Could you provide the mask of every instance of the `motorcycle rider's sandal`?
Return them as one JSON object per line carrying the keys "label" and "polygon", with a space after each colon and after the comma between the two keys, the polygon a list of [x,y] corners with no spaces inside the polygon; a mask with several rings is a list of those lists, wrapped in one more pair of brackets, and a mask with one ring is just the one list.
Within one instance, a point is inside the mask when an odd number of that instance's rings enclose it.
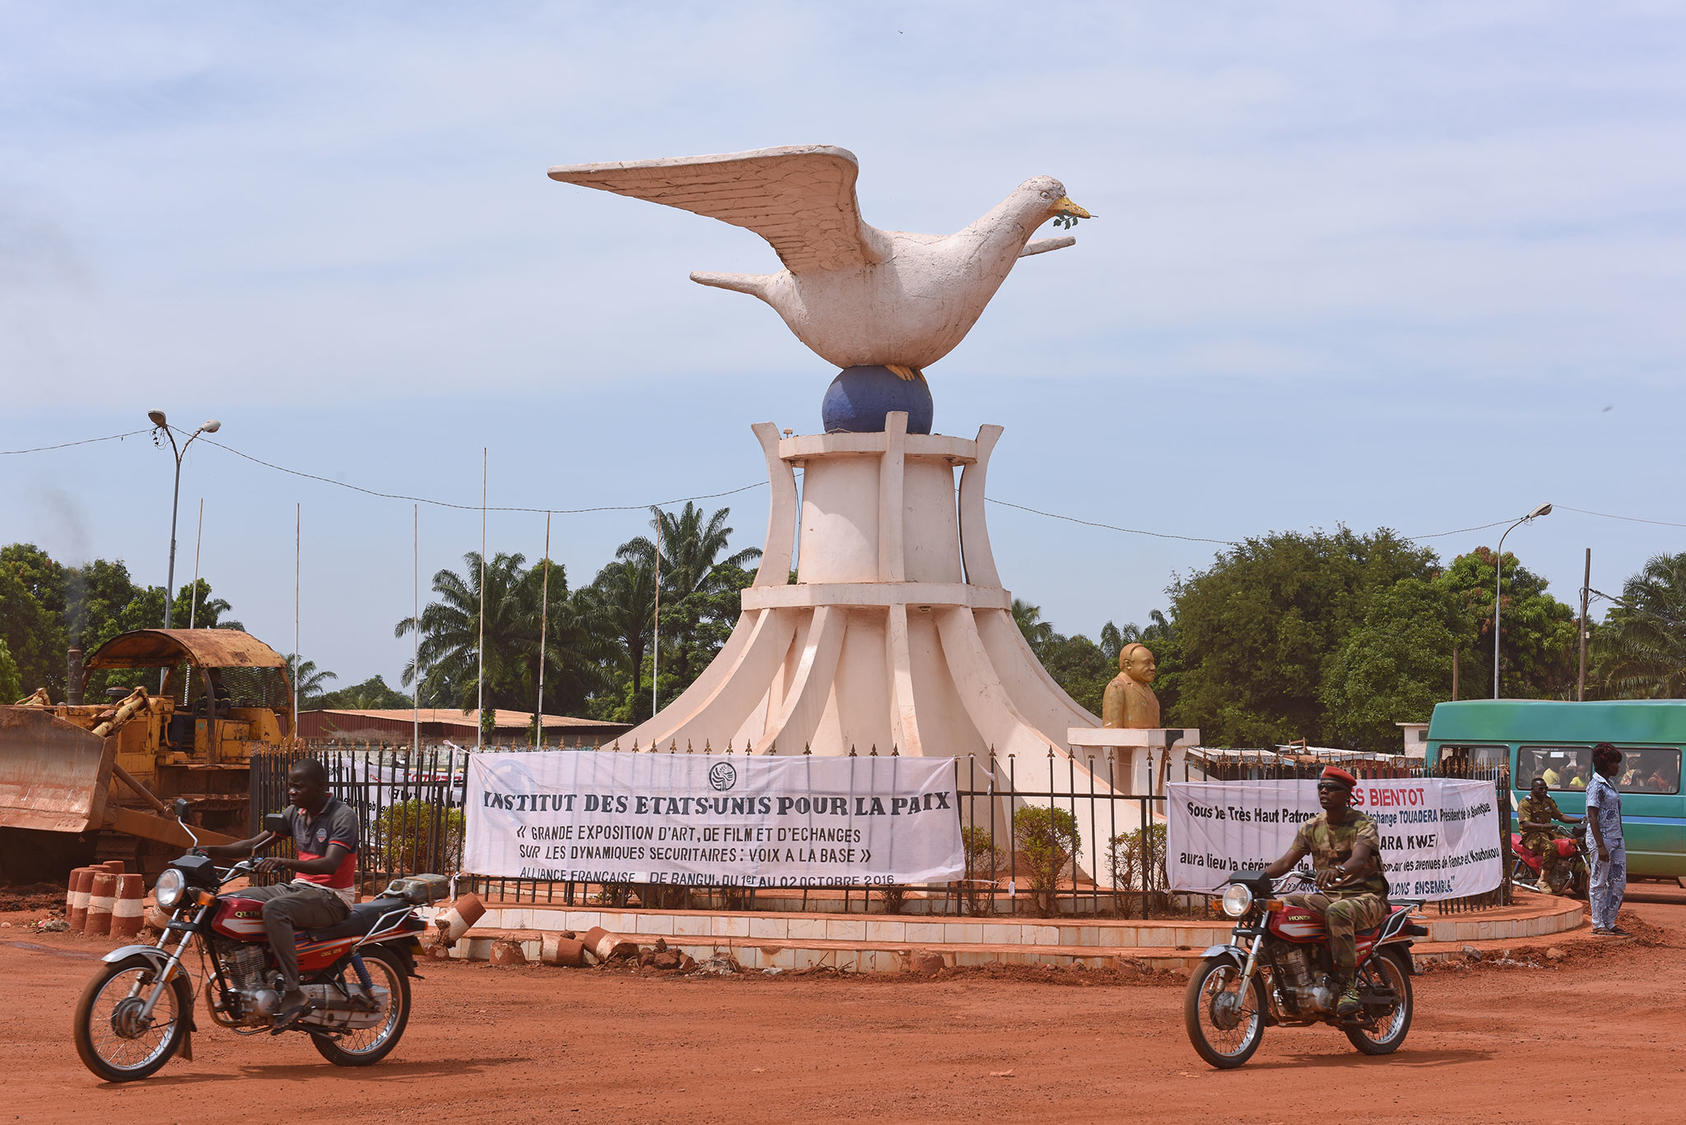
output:
{"label": "motorcycle rider's sandal", "polygon": [[314,1009],[314,1003],[310,997],[306,996],[278,1010],[273,1018],[270,1034],[278,1034],[290,1029],[304,1016]]}

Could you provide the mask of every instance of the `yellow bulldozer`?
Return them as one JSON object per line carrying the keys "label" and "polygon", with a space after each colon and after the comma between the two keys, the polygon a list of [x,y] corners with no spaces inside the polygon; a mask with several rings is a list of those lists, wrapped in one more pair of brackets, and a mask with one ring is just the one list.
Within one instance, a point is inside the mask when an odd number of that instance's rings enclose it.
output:
{"label": "yellow bulldozer", "polygon": [[90,673],[126,670],[142,684],[103,702],[53,704],[43,689],[15,705],[0,706],[0,879],[15,883],[57,879],[74,866],[105,858],[120,858],[149,873],[190,843],[171,810],[176,797],[187,799],[201,841],[220,842],[247,836],[249,760],[253,753],[285,744],[294,730],[291,693],[285,660],[269,646],[244,632],[227,629],[146,629],[120,634],[87,656],[71,699],[78,699]]}

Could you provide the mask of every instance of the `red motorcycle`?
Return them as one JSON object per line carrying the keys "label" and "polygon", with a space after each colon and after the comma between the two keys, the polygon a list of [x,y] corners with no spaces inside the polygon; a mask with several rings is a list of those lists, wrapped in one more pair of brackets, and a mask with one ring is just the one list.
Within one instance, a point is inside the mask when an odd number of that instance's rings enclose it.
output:
{"label": "red motorcycle", "polygon": [[[104,955],[105,968],[86,986],[75,1010],[73,1033],[79,1057],[92,1072],[110,1082],[138,1080],[154,1074],[177,1053],[191,1061],[192,1010],[196,986],[184,960],[190,949],[197,949],[206,1007],[213,1021],[242,1035],[269,1033],[284,987],[261,920],[262,902],[220,889],[230,881],[255,872],[255,857],[221,870],[195,849],[168,864],[154,888],[155,902],[172,916],[155,945],[127,945]],[[330,928],[297,935],[301,986],[315,1005],[290,1028],[308,1034],[320,1055],[338,1066],[368,1066],[380,1061],[397,1045],[407,1025],[422,921],[413,909],[442,897],[449,881],[432,874],[394,880],[378,898],[353,907],[347,920]],[[281,816],[265,817],[265,828],[286,837],[288,829]],[[187,802],[177,801],[178,820],[184,817]]]}
{"label": "red motorcycle", "polygon": [[1221,895],[1223,913],[1236,920],[1231,943],[1208,948],[1185,993],[1185,1025],[1192,1045],[1205,1061],[1221,1070],[1239,1067],[1258,1049],[1265,1026],[1308,1026],[1317,1022],[1341,1028],[1358,1051],[1375,1056],[1393,1052],[1404,1041],[1413,1016],[1411,939],[1426,936],[1427,929],[1408,921],[1417,903],[1397,903],[1379,926],[1357,933],[1357,983],[1361,1007],[1356,1015],[1342,1019],[1335,1011],[1339,999],[1323,916],[1308,908],[1291,905],[1276,897],[1271,879],[1261,871],[1235,872]]}
{"label": "red motorcycle", "polygon": [[[1559,895],[1567,894],[1583,899],[1587,897],[1590,873],[1584,821],[1571,831],[1556,829],[1552,840],[1558,859],[1549,882],[1551,893]],[[1516,859],[1511,875],[1512,883],[1533,886],[1538,884],[1542,868],[1542,857],[1523,846],[1521,832],[1511,834],[1511,846]]]}

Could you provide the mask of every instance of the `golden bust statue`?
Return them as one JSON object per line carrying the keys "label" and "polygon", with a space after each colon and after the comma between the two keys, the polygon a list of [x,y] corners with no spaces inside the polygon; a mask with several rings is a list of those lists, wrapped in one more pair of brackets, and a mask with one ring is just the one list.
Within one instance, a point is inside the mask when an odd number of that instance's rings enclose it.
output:
{"label": "golden bust statue", "polygon": [[1104,692],[1102,706],[1102,727],[1116,729],[1150,729],[1160,727],[1160,708],[1158,700],[1149,686],[1156,673],[1154,654],[1142,644],[1132,643],[1121,649],[1119,657],[1120,674],[1109,683]]}

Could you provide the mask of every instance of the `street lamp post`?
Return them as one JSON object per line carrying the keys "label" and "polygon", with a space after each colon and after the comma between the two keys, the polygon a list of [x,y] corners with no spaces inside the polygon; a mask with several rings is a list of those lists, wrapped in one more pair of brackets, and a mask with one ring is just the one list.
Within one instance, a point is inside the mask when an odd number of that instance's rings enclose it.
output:
{"label": "street lamp post", "polygon": [[1501,536],[1495,560],[1496,575],[1495,588],[1494,624],[1493,628],[1494,642],[1493,699],[1498,699],[1500,679],[1499,665],[1500,653],[1500,632],[1503,542],[1509,531],[1536,518],[1550,514],[1553,506],[1549,503],[1544,503],[1510,525]]}
{"label": "street lamp post", "polygon": [[165,629],[172,626],[173,594],[173,576],[177,543],[176,536],[179,499],[179,489],[182,461],[188,447],[201,433],[213,433],[220,429],[220,422],[215,419],[207,420],[178,447],[163,410],[150,410],[147,415],[157,431],[162,431],[171,444],[175,460],[175,471],[172,498],[172,516],[169,558],[165,596]]}

